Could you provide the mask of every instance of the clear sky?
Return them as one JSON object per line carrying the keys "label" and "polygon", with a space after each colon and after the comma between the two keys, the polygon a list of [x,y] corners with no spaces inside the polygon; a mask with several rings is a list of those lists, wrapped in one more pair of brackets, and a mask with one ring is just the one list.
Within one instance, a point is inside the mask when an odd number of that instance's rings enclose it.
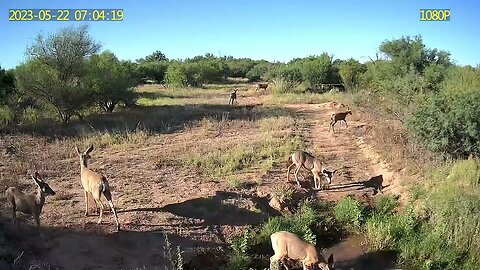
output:
{"label": "clear sky", "polygon": [[[9,69],[24,60],[25,49],[39,32],[50,33],[62,27],[82,23],[76,22],[9,22],[8,16],[10,8],[124,8],[125,18],[123,22],[88,22],[91,35],[107,49],[113,51],[119,58],[135,60],[157,50],[164,52],[168,58],[185,58],[208,53],[274,61],[287,61],[293,58],[328,52],[341,59],[352,57],[362,61],[374,56],[381,41],[408,35],[422,35],[425,43],[429,47],[450,51],[457,64],[480,65],[480,54],[478,50],[480,42],[480,1],[472,0],[314,0],[156,0],[0,0],[0,65]],[[420,8],[451,8],[451,20],[446,22],[420,22],[419,12]]]}

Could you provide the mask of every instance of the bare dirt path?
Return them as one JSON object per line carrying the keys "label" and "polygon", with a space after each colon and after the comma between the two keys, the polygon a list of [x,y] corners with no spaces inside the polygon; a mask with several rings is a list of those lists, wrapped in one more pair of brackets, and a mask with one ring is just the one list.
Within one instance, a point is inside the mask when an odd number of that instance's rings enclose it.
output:
{"label": "bare dirt path", "polygon": [[[305,128],[299,132],[303,137],[307,151],[322,159],[330,170],[338,169],[333,179],[330,189],[316,192],[317,197],[330,201],[337,201],[347,195],[352,195],[363,201],[370,201],[378,192],[379,186],[383,187],[383,193],[401,195],[400,176],[399,172],[391,170],[389,164],[385,163],[372,147],[365,142],[363,136],[368,123],[362,122],[362,116],[354,112],[347,116],[348,128],[342,122],[342,127],[337,123],[335,133],[329,131],[330,116],[339,109],[331,103],[321,104],[290,104],[285,106],[306,120]],[[388,269],[392,259],[392,254],[368,254],[362,236],[351,236],[340,243],[326,250],[325,254],[334,253],[338,262],[337,266],[345,267],[345,269]],[[264,180],[264,185],[261,189],[266,193],[276,185],[286,181],[286,169],[285,164],[279,164]],[[313,177],[309,177],[302,183],[302,187],[310,189],[313,184]],[[292,173],[289,180],[293,181],[294,177]],[[304,176],[311,175],[305,171]]]}

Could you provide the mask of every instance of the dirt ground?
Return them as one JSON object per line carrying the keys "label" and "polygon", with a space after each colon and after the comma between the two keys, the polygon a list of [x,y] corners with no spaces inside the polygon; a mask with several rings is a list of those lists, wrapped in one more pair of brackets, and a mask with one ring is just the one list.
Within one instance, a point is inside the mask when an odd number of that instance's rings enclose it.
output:
{"label": "dirt ground", "polygon": [[[28,187],[27,174],[35,168],[57,193],[56,198],[48,197],[41,218],[47,240],[42,243],[33,228],[22,223],[18,237],[18,245],[32,251],[32,255],[63,269],[144,269],[164,269],[167,263],[164,257],[164,235],[167,235],[173,246],[180,246],[187,261],[200,249],[223,247],[228,240],[245,226],[257,224],[267,219],[270,215],[267,198],[258,198],[255,194],[269,194],[277,184],[286,182],[286,169],[285,162],[278,163],[262,177],[260,186],[235,189],[227,184],[212,177],[204,177],[198,172],[178,164],[173,157],[189,151],[199,143],[196,138],[202,138],[202,144],[215,144],[219,137],[227,137],[241,142],[243,137],[255,134],[255,130],[247,127],[241,131],[227,127],[219,134],[204,137],[204,130],[193,127],[186,127],[176,131],[149,138],[140,144],[117,145],[93,150],[90,167],[105,174],[111,183],[114,201],[118,210],[121,231],[115,232],[114,220],[110,212],[106,213],[102,224],[97,225],[97,215],[84,216],[84,201],[79,174],[79,162],[71,142],[58,141],[21,135],[7,135],[2,137],[0,159],[0,188],[13,184],[22,188]],[[362,115],[355,112],[347,117],[348,128],[337,122],[335,135],[329,131],[330,114],[339,109],[331,103],[317,104],[289,104],[284,107],[306,122],[305,129],[300,131],[308,151],[323,159],[328,168],[337,170],[329,190],[314,192],[317,197],[334,202],[350,193],[363,200],[370,200],[377,192],[379,184],[384,187],[383,192],[391,194],[401,194],[401,172],[391,169],[363,138],[369,124],[362,121]],[[326,255],[334,253],[340,269],[386,269],[388,263],[384,254],[367,254],[361,236],[353,236],[325,251]],[[262,104],[262,95],[239,97],[241,104]],[[2,206],[3,222],[8,225],[9,208]],[[305,188],[310,189],[312,184],[308,179],[301,184]],[[6,230],[12,231],[11,226],[5,226]],[[27,224],[34,224],[28,218]],[[373,264],[380,268],[370,268]]]}

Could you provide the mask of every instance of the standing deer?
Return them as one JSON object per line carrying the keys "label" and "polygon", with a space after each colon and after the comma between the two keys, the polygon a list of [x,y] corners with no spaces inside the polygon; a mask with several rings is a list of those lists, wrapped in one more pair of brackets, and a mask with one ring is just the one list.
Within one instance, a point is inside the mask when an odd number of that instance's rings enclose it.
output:
{"label": "standing deer", "polygon": [[339,120],[341,125],[341,121],[344,121],[347,128],[348,128],[348,125],[346,120],[346,116],[348,115],[352,115],[352,111],[350,110],[348,106],[346,106],[347,110],[348,111],[343,112],[339,112],[332,114],[331,119],[331,121],[329,125],[329,133],[332,128],[333,132],[334,133],[335,133],[334,126]]}
{"label": "standing deer", "polygon": [[9,201],[12,206],[12,221],[15,226],[16,222],[16,211],[24,212],[22,213],[33,216],[34,219],[37,225],[38,231],[41,237],[43,238],[43,233],[40,228],[40,215],[47,195],[55,195],[55,192],[51,189],[49,185],[42,180],[37,171],[31,177],[34,181],[37,186],[37,194],[26,194],[14,187],[9,187],[5,192],[7,200]]}
{"label": "standing deer", "polygon": [[[306,169],[311,171],[314,177],[314,189],[320,189],[321,174],[326,178],[327,182],[327,190],[331,183],[333,175],[337,170],[331,171],[326,170],[323,166],[323,163],[312,155],[304,151],[297,151],[289,156],[288,162],[293,162],[289,166],[287,172],[287,182],[289,182],[289,175],[291,169],[295,164],[296,168],[294,172],[296,181],[298,186],[301,187],[300,183],[298,179],[298,174],[299,170],[303,167]],[[316,183],[318,179],[318,184]]]}
{"label": "standing deer", "polygon": [[258,89],[263,89],[265,92],[268,86],[268,83],[258,83],[256,87],[256,91],[260,90]]}
{"label": "standing deer", "polygon": [[101,195],[103,194],[109,205],[114,215],[114,217],[117,227],[117,231],[120,230],[120,226],[118,220],[117,214],[113,202],[110,188],[106,177],[98,173],[91,170],[87,167],[87,160],[91,158],[89,154],[93,149],[93,145],[92,145],[82,153],[76,145],[75,149],[80,159],[81,182],[84,190],[85,202],[85,216],[88,216],[88,194],[91,194],[95,202],[97,209],[100,209],[99,219],[97,223],[101,224],[102,220],[103,212],[104,207],[101,201]]}
{"label": "standing deer", "polygon": [[233,105],[237,98],[237,93],[238,89],[234,89],[234,91],[230,94],[229,105]]}
{"label": "standing deer", "polygon": [[301,260],[304,270],[308,270],[312,269],[316,266],[322,270],[330,270],[334,269],[334,259],[333,254],[328,257],[328,262],[325,262],[324,258],[317,250],[315,246],[305,241],[296,235],[292,233],[284,231],[280,231],[270,235],[272,247],[274,251],[274,255],[270,259],[270,269],[275,269],[274,266],[280,261],[284,266],[288,270],[284,263],[288,259],[299,261]]}

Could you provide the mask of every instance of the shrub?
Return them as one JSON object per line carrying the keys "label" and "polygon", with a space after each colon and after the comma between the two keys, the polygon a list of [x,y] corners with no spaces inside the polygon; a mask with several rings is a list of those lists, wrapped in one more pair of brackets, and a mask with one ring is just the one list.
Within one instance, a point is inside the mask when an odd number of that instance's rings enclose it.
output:
{"label": "shrub", "polygon": [[374,213],[380,215],[384,216],[386,215],[393,214],[393,213],[395,209],[398,205],[398,201],[397,197],[389,195],[384,195],[386,196],[381,196],[376,198]]}
{"label": "shrub", "polygon": [[87,72],[86,79],[88,87],[94,92],[94,99],[96,104],[105,112],[112,113],[119,102],[123,102],[127,105],[135,103],[135,92],[133,91],[133,87],[136,83],[135,78],[131,77],[132,71],[128,65],[119,60],[114,54],[108,51],[106,51],[101,54],[91,56],[87,64]]}
{"label": "shrub", "polygon": [[185,69],[178,63],[171,63],[168,67],[165,73],[165,82],[168,86],[173,87],[182,87],[187,85],[187,77]]}
{"label": "shrub", "polygon": [[347,196],[338,201],[338,202],[334,207],[334,214],[337,220],[344,223],[358,227],[360,226],[364,218],[364,213],[365,209],[361,202],[358,201],[350,196]]}
{"label": "shrub", "polygon": [[462,91],[443,91],[436,95],[429,96],[423,104],[419,104],[413,114],[408,120],[408,125],[412,132],[425,142],[428,148],[433,151],[444,152],[456,157],[465,157],[471,154],[480,156],[480,93],[479,89],[466,89]]}

